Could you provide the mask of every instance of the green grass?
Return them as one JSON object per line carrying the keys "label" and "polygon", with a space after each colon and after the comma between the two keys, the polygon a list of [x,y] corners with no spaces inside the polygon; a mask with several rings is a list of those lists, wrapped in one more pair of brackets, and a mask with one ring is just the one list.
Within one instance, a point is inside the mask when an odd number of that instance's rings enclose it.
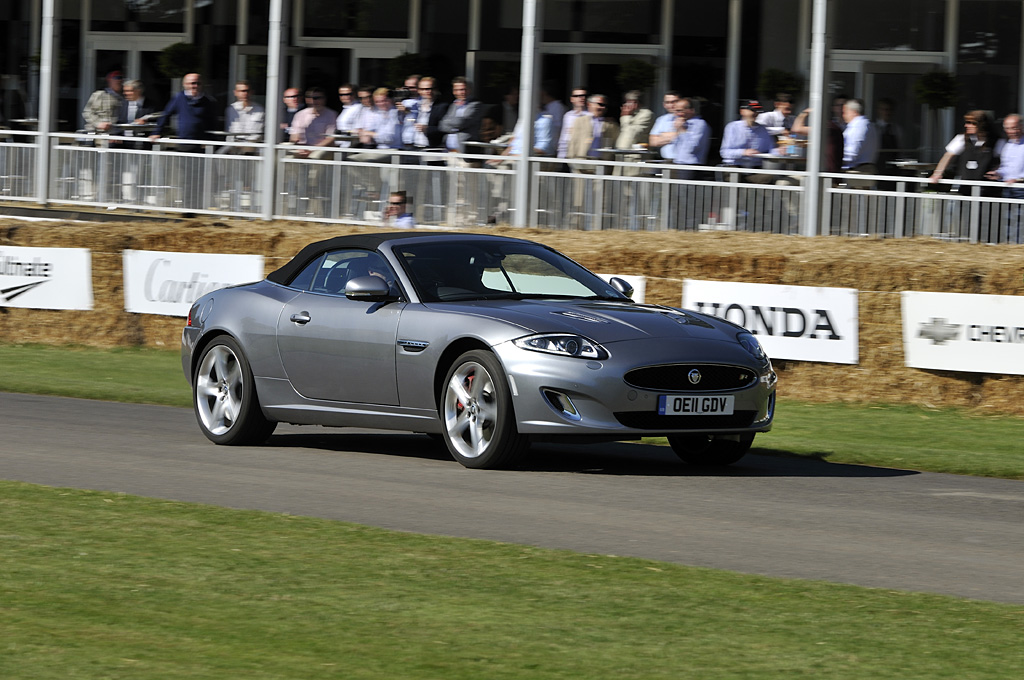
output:
{"label": "green grass", "polygon": [[0,391],[42,394],[135,403],[147,403],[186,407],[190,405],[189,386],[181,368],[180,355],[177,351],[150,349],[101,349],[73,346],[0,344]]}
{"label": "green grass", "polygon": [[331,521],[162,501],[101,492],[55,489],[0,481],[0,676],[5,679],[128,678],[250,678],[445,678],[617,678],[884,679],[1009,678],[1022,667],[1023,607],[813,582],[785,581],[627,558],[579,554],[480,541],[411,535]]}
{"label": "green grass", "polygon": [[[1024,419],[1010,416],[978,415],[967,411],[926,409],[922,407],[837,404],[808,404],[783,400],[779,405],[774,430],[756,439],[754,452],[822,459],[831,462],[1020,479],[1024,479],[1024,446],[1019,438]],[[0,391],[22,392],[189,407],[189,388],[181,370],[177,351],[140,349],[102,350],[90,348],[0,344]],[[653,438],[652,443],[666,443]]]}

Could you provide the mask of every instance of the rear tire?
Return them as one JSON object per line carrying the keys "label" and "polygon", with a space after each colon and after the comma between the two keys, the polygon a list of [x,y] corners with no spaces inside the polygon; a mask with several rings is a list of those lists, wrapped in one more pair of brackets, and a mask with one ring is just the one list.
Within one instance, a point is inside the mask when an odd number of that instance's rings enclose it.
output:
{"label": "rear tire", "polygon": [[240,347],[234,339],[225,336],[215,340],[205,348],[197,365],[193,380],[193,404],[197,420],[204,435],[213,442],[224,445],[262,444],[272,434],[277,424],[264,416],[260,407],[251,370]]}
{"label": "rear tire", "polygon": [[487,469],[510,467],[529,446],[528,438],[517,431],[511,395],[506,377],[497,359],[491,352],[475,350],[463,354],[455,361],[447,373],[440,395],[440,414],[443,426],[443,438],[450,452],[457,462],[468,468]]}
{"label": "rear tire", "polygon": [[713,435],[683,435],[669,436],[668,441],[676,455],[686,463],[696,466],[717,467],[728,466],[740,460],[751,448],[755,435],[751,433],[742,435],[737,439],[717,438]]}

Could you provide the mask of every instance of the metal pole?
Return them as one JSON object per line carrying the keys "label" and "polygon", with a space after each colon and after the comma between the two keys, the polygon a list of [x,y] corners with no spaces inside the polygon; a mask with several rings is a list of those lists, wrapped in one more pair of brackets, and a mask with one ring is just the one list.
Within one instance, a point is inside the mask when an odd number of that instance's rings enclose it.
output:
{"label": "metal pole", "polygon": [[54,60],[55,0],[43,0],[40,30],[41,36],[39,83],[39,99],[36,174],[36,194],[38,203],[44,204],[48,203],[50,151],[50,135],[53,116],[53,68]]}
{"label": "metal pole", "polygon": [[269,11],[269,24],[266,93],[265,120],[265,128],[262,163],[263,169],[261,192],[263,198],[261,216],[265,220],[271,220],[274,214],[277,197],[275,190],[277,165],[275,148],[279,133],[281,80],[280,75],[282,63],[282,38],[284,34],[282,27],[283,5],[286,0],[271,0]]}
{"label": "metal pole", "polygon": [[730,0],[728,11],[727,59],[726,68],[725,99],[723,110],[724,115],[723,125],[733,120],[738,109],[739,87],[740,47],[742,25],[741,21],[743,6],[743,0]]}
{"label": "metal pole", "polygon": [[820,173],[827,127],[830,117],[830,102],[826,102],[824,94],[826,79],[825,69],[826,49],[827,0],[814,0],[812,27],[812,48],[809,102],[813,117],[809,142],[809,152],[807,162],[807,174],[805,178],[800,233],[805,236],[817,236],[821,202],[821,194]]}
{"label": "metal pole", "polygon": [[521,154],[516,170],[516,186],[513,204],[515,208],[513,222],[513,226],[524,227],[528,224],[528,216],[530,185],[530,168],[527,160],[532,153],[534,143],[533,122],[537,114],[534,93],[534,73],[536,53],[536,22],[537,6],[541,0],[523,0],[523,28],[521,54],[519,121],[519,130]]}

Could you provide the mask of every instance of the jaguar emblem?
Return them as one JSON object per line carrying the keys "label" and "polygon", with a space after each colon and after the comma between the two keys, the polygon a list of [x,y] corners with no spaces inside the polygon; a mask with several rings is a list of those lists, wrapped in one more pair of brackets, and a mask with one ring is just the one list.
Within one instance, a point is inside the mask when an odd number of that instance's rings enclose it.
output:
{"label": "jaguar emblem", "polygon": [[688,374],[688,379],[691,384],[695,385],[700,382],[702,377],[700,371],[696,369],[692,369]]}

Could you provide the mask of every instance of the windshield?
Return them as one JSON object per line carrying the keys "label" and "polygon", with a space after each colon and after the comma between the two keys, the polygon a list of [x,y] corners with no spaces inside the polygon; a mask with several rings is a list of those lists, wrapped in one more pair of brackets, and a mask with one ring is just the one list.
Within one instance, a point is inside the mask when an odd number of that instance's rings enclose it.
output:
{"label": "windshield", "polygon": [[423,302],[487,299],[570,298],[628,300],[602,279],[565,257],[540,245],[517,242],[480,241],[465,243],[435,243],[403,245],[394,250],[402,261]]}

